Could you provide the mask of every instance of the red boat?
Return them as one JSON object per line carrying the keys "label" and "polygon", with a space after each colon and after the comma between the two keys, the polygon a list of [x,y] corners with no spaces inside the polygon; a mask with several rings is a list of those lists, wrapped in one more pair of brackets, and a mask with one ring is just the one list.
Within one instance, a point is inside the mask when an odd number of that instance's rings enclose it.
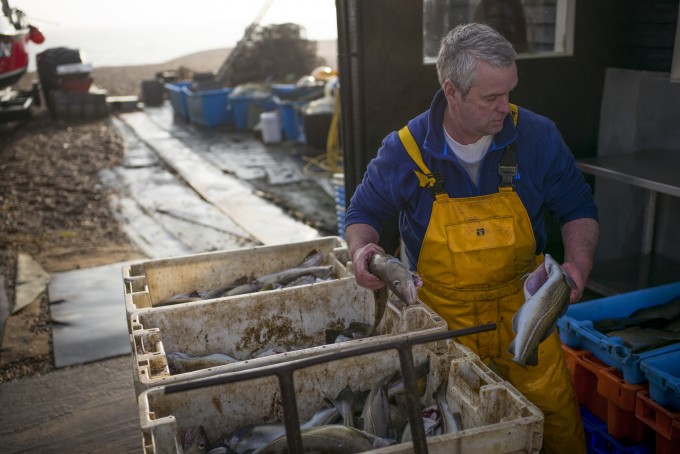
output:
{"label": "red boat", "polygon": [[26,73],[29,63],[29,57],[26,47],[29,40],[40,45],[45,39],[42,33],[35,27],[29,24],[24,13],[20,10],[9,6],[8,0],[1,0],[2,10],[0,17],[0,121],[22,119],[30,115],[29,109],[38,90],[34,89],[29,92],[12,90],[10,87],[15,83]]}
{"label": "red boat", "polygon": [[19,80],[26,71],[29,63],[29,59],[26,46],[29,41],[39,44],[44,41],[44,37],[38,29],[28,23],[26,16],[22,11],[15,8],[10,8],[7,0],[2,0],[2,15],[0,15],[0,89],[10,86]]}

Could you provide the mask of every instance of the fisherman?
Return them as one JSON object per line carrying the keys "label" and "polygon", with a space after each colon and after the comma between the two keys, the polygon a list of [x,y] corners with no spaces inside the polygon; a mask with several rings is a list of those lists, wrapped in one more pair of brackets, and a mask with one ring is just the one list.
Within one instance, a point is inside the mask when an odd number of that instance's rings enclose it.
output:
{"label": "fisherman", "polygon": [[487,25],[472,23],[454,27],[442,41],[436,65],[441,86],[427,111],[409,121],[405,128],[389,134],[368,167],[363,179],[352,198],[346,214],[346,235],[358,285],[374,291],[385,283],[368,272],[367,264],[376,251],[384,252],[379,245],[379,233],[384,223],[399,213],[399,228],[406,258],[424,281],[418,296],[446,320],[450,330],[494,322],[497,330],[456,339],[469,347],[544,412],[544,446],[546,452],[585,452],[585,440],[577,403],[556,331],[540,345],[538,365],[524,368],[514,363],[506,350],[514,336],[511,320],[524,301],[522,278],[542,263],[547,240],[544,208],[560,222],[565,258],[563,267],[577,285],[570,295],[571,304],[581,298],[593,261],[599,234],[598,212],[590,190],[553,121],[510,103],[508,98],[518,81],[513,45]]}

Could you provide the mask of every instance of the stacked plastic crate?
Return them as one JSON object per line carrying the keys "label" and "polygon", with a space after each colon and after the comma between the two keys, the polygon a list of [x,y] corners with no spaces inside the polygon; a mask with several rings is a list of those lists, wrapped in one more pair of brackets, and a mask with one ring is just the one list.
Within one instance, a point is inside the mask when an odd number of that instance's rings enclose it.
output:
{"label": "stacked plastic crate", "polygon": [[571,306],[565,315],[558,322],[565,357],[579,402],[583,409],[582,416],[587,435],[589,452],[602,453],[680,453],[680,350],[680,342],[642,352],[634,352],[624,344],[620,337],[606,335],[595,329],[594,324],[607,319],[625,319],[637,310],[668,303],[680,297],[680,282],[590,301]]}

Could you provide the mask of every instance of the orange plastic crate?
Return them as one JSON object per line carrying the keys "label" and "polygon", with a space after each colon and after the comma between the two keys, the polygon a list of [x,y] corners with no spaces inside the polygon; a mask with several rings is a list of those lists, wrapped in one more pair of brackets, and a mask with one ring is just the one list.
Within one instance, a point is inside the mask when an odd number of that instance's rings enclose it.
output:
{"label": "orange plastic crate", "polygon": [[656,454],[670,454],[680,452],[680,412],[672,412],[651,399],[648,391],[643,391],[637,394],[635,412],[636,417],[656,432]]}
{"label": "orange plastic crate", "polygon": [[651,435],[650,429],[635,416],[636,402],[636,396],[640,392],[648,389],[648,384],[636,385],[626,382],[618,369],[602,362],[589,352],[584,350],[575,350],[563,344],[562,347],[575,391],[579,403],[601,420],[607,424],[607,432],[616,439],[625,439],[635,442],[640,442]]}

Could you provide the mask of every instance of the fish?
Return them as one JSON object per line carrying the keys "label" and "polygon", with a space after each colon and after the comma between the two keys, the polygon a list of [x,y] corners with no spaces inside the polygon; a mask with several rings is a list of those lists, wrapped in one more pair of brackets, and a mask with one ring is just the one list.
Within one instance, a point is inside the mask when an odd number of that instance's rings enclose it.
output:
{"label": "fish", "polygon": [[525,302],[515,314],[512,320],[512,326],[516,335],[506,350],[513,356],[513,361],[523,367],[529,365],[534,366],[538,364],[538,346],[555,330],[557,319],[565,313],[569,305],[570,289],[576,288],[575,283],[562,268],[549,254],[545,254],[544,263],[528,276],[524,284]]}
{"label": "fish", "polygon": [[409,306],[417,304],[418,299],[417,288],[422,286],[422,280],[418,276],[414,274],[398,259],[388,254],[377,252],[369,259],[368,268],[369,272],[382,280],[390,291],[396,295],[399,299]]}
{"label": "fish", "polygon": [[[236,453],[250,453],[257,452],[265,446],[275,440],[281,437],[285,437],[286,430],[284,423],[267,423],[256,425],[248,425],[239,429],[228,436],[225,444]],[[319,426],[325,426],[333,423],[339,416],[339,411],[335,406],[324,407],[319,408],[309,420],[302,422],[300,426],[301,430],[310,429]]]}
{"label": "fish", "polygon": [[317,278],[326,279],[330,277],[334,267],[333,265],[322,266],[314,266],[296,267],[274,273],[256,278],[254,282],[263,286],[270,285],[275,288],[283,287],[285,285],[305,275],[311,275]]}
{"label": "fish", "polygon": [[[304,452],[311,452],[329,454],[347,454],[364,452],[394,444],[395,440],[386,440],[356,428],[343,425],[325,425],[301,430],[301,435]],[[289,452],[285,435],[264,446],[261,450],[254,452],[260,454],[281,454]]]}
{"label": "fish", "polygon": [[347,385],[338,395],[335,399],[331,400],[330,402],[338,411],[345,426],[354,426],[354,393],[350,385]]}
{"label": "fish", "polygon": [[632,313],[627,317],[603,319],[593,322],[593,328],[604,334],[614,331],[618,331],[627,328],[636,326],[644,328],[653,328],[668,329],[667,324],[672,320],[680,318],[680,298],[675,298],[669,302],[648,307],[638,309]]}
{"label": "fish", "polygon": [[361,415],[363,423],[362,429],[381,438],[389,437],[395,438],[394,430],[391,424],[390,413],[390,406],[388,394],[388,387],[389,383],[393,382],[398,375],[398,371],[379,380],[371,389],[365,402]]}
{"label": "fish", "polygon": [[317,278],[311,274],[307,274],[302,276],[301,276],[283,286],[284,288],[297,287],[295,286],[309,285],[315,283],[317,280]]}
{"label": "fish", "polygon": [[208,368],[215,367],[237,362],[240,361],[229,355],[222,353],[217,353],[201,356],[196,356],[191,354],[180,352],[167,352],[166,357],[171,374],[186,373]]}
{"label": "fish", "polygon": [[372,331],[372,327],[366,323],[353,321],[349,325],[347,328],[341,329],[325,329],[325,336],[326,344],[341,343],[339,342],[364,338],[370,336]]}
{"label": "fish", "polygon": [[201,293],[197,290],[193,290],[188,292],[177,294],[156,304],[155,307],[159,307],[178,304],[191,302],[198,301],[204,299]]}
{"label": "fish", "polygon": [[218,298],[224,296],[230,291],[237,287],[245,284],[249,281],[249,277],[244,275],[224,285],[211,290],[206,293],[203,298],[208,299]]}
{"label": "fish", "polygon": [[462,420],[461,409],[457,402],[453,402],[450,404],[447,398],[447,382],[443,381],[435,393],[435,400],[436,402],[442,417],[442,433],[455,433],[462,430]]}
{"label": "fish", "polygon": [[206,454],[208,447],[208,441],[206,433],[202,425],[194,426],[189,428],[184,432],[183,443],[183,449],[185,454]]}
{"label": "fish", "polygon": [[626,348],[630,349],[631,353],[640,353],[662,347],[680,341],[680,332],[669,331],[661,329],[635,327],[631,327],[622,330],[612,331],[606,335],[610,337],[619,337]]}
{"label": "fish", "polygon": [[[442,424],[442,418],[441,414],[435,406],[431,406],[422,411],[422,418],[424,427],[425,435],[433,435],[433,432]],[[407,442],[412,440],[411,424],[407,423],[400,437],[400,442]]]}
{"label": "fish", "polygon": [[374,300],[374,320],[373,324],[369,333],[370,336],[374,335],[377,331],[380,324],[384,316],[387,304],[389,294],[387,286],[383,286],[382,288],[378,289],[373,292]]}

